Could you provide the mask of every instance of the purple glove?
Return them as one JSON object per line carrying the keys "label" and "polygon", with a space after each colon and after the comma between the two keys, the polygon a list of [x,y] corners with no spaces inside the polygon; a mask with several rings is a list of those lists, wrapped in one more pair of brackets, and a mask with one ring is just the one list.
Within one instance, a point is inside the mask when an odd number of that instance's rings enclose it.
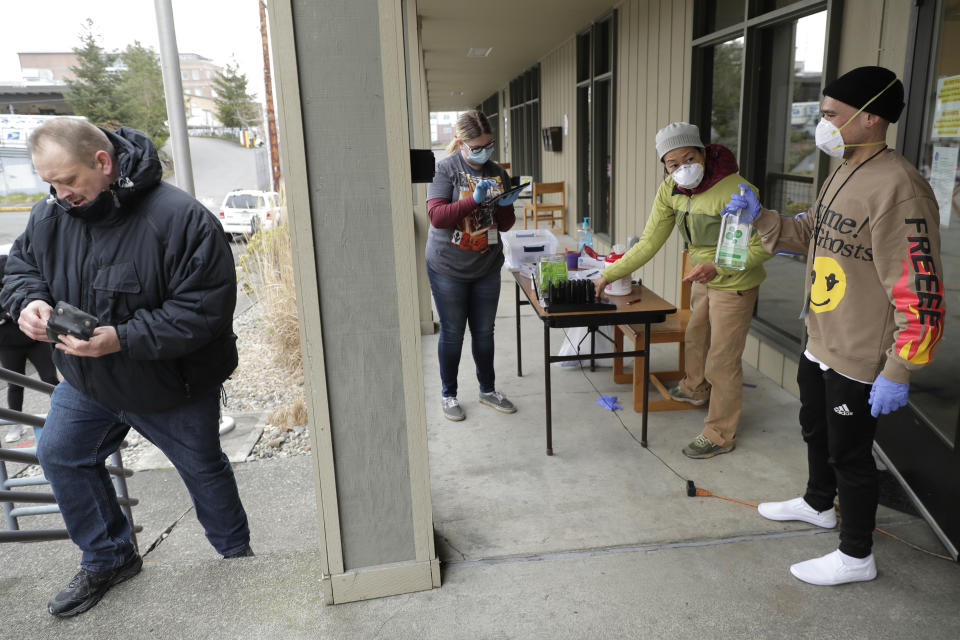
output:
{"label": "purple glove", "polygon": [[729,203],[722,210],[722,214],[733,214],[742,209],[740,222],[749,223],[756,219],[759,213],[761,206],[753,190],[748,185],[740,184],[738,185],[744,192],[744,196],[737,193],[731,194]]}
{"label": "purple glove", "polygon": [[909,385],[893,382],[878,374],[873,384],[869,396],[869,403],[871,407],[871,415],[875,418],[882,414],[888,414],[906,405],[908,400]]}
{"label": "purple glove", "polygon": [[508,206],[513,204],[519,196],[520,192],[518,191],[503,197],[499,199],[498,204],[500,206]]}
{"label": "purple glove", "polygon": [[607,396],[601,395],[596,401],[599,405],[611,411],[622,410],[622,407],[618,403],[618,398],[615,396]]}
{"label": "purple glove", "polygon": [[484,179],[479,181],[476,186],[473,194],[473,198],[476,203],[480,204],[487,200],[490,188],[496,184],[493,181]]}

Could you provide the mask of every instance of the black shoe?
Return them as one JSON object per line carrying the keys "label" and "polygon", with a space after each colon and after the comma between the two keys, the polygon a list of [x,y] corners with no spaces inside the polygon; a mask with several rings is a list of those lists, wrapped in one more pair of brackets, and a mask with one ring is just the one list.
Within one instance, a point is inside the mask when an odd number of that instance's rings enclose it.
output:
{"label": "black shoe", "polygon": [[224,559],[228,559],[246,557],[254,557],[255,554],[249,544],[245,546],[245,548],[238,552],[228,555],[223,556]]}
{"label": "black shoe", "polygon": [[79,614],[88,610],[98,603],[109,588],[130,578],[139,573],[142,567],[142,558],[136,552],[131,559],[117,568],[100,572],[95,572],[82,568],[73,578],[68,585],[50,600],[48,604],[48,611],[52,614],[59,617],[67,617]]}

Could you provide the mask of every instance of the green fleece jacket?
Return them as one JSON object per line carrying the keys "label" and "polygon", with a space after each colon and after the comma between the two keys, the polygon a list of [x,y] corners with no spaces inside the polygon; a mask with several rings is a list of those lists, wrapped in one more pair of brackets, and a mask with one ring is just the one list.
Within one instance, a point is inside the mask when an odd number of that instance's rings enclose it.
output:
{"label": "green fleece jacket", "polygon": [[[633,272],[652,259],[666,241],[675,225],[688,246],[690,263],[714,262],[716,247],[721,225],[721,211],[728,202],[731,194],[739,192],[738,184],[750,184],[737,173],[731,173],[703,192],[688,196],[676,189],[672,177],[667,177],[659,187],[651,212],[640,240],[618,261],[603,271],[602,276],[610,283]],[[740,271],[718,267],[716,278],[706,285],[714,289],[740,291],[751,289],[759,285],[766,276],[762,263],[772,257],[762,246],[759,237],[755,231],[751,236],[746,270]]]}

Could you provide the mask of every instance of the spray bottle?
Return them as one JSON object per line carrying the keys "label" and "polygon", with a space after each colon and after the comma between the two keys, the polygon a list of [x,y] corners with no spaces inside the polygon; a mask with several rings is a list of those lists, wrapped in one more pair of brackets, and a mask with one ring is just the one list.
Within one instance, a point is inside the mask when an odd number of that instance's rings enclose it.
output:
{"label": "spray bottle", "polygon": [[[735,213],[726,214],[722,216],[722,223],[715,256],[715,265],[739,271],[746,269],[749,242],[752,231],[752,224],[740,222],[742,209],[738,209]],[[742,187],[739,193],[744,194]]]}
{"label": "spray bottle", "polygon": [[589,225],[590,217],[585,217],[582,222],[582,226],[577,230],[578,236],[578,251],[582,254],[584,245],[592,247],[592,232]]}

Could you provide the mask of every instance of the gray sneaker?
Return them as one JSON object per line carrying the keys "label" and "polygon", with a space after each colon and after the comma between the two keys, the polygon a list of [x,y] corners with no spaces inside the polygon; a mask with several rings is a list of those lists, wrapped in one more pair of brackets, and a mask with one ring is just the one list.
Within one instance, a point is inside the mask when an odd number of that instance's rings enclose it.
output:
{"label": "gray sneaker", "polygon": [[456,397],[450,397],[444,396],[442,399],[442,405],[444,416],[451,421],[461,421],[465,419],[465,414],[460,406]]}
{"label": "gray sneaker", "polygon": [[503,413],[511,414],[517,411],[515,405],[507,399],[505,395],[498,391],[494,391],[489,393],[480,392],[479,399],[480,403],[491,407]]}
{"label": "gray sneaker", "polygon": [[679,401],[690,403],[694,406],[702,406],[708,403],[708,399],[696,399],[678,385],[670,390],[669,394],[670,400]]}
{"label": "gray sneaker", "polygon": [[701,433],[688,445],[682,449],[682,453],[690,458],[697,459],[706,459],[735,450],[735,444],[731,443],[732,444],[725,446],[716,445]]}

